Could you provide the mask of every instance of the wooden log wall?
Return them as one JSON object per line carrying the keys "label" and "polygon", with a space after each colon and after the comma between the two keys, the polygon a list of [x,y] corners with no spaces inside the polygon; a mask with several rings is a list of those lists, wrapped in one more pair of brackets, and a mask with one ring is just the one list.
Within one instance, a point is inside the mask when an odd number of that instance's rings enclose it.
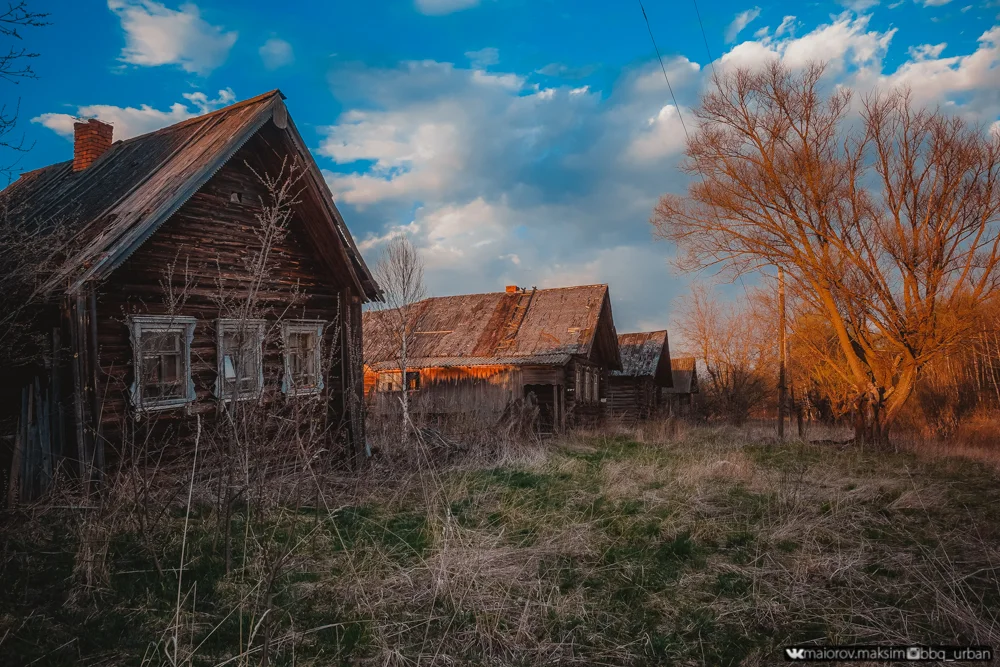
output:
{"label": "wooden log wall", "polygon": [[[233,316],[220,306],[220,294],[231,300],[245,300],[254,284],[244,262],[259,248],[261,201],[268,202],[270,196],[246,163],[259,172],[277,173],[281,159],[264,164],[257,156],[272,153],[256,136],[113,274],[97,293],[97,344],[100,358],[98,383],[106,388],[100,409],[107,442],[114,447],[127,437],[123,426],[135,425],[127,391],[133,380],[133,358],[127,317],[134,314],[169,314],[168,303],[173,294],[176,314],[197,318],[191,353],[191,368],[197,399],[186,407],[143,415],[144,421],[157,423],[161,433],[182,437],[195,413],[214,413],[218,402],[212,393],[217,373],[216,318]],[[360,301],[341,305],[345,294],[357,296],[343,279],[332,275],[305,231],[304,222],[297,214],[289,223],[288,234],[270,251],[268,272],[256,295],[268,325],[265,335],[264,384],[266,401],[282,399],[280,389],[284,370],[278,319],[316,319],[328,322],[322,346],[324,357],[334,353],[325,382],[328,399],[342,412],[345,342],[340,324],[342,312],[353,313],[360,337]]]}
{"label": "wooden log wall", "polygon": [[609,417],[621,423],[631,424],[638,420],[647,419],[658,415],[660,406],[659,394],[661,389],[655,386],[652,377],[623,377],[611,376],[609,382],[609,389],[607,406]]}

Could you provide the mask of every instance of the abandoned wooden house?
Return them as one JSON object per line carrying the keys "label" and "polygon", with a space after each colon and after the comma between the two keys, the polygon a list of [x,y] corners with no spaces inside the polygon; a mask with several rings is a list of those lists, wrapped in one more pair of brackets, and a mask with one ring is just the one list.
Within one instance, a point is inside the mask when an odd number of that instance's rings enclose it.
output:
{"label": "abandoned wooden house", "polygon": [[[11,371],[15,395],[3,397],[9,423],[18,424],[11,455],[12,479],[30,492],[44,486],[60,462],[69,461],[85,476],[99,476],[106,460],[127,449],[124,434],[148,440],[168,431],[176,438],[191,430],[196,415],[222,414],[218,407],[229,402],[283,405],[311,401],[330,423],[340,445],[351,445],[363,437],[351,407],[363,390],[360,345],[362,304],[381,295],[339,212],[323,177],[287,111],[281,91],[274,91],[141,136],[112,142],[112,126],[93,120],[75,123],[74,159],[26,173],[0,194],[4,211],[18,223],[52,239],[37,292],[42,305],[31,326],[44,340],[39,361]],[[283,209],[275,192],[286,184]]]}
{"label": "abandoned wooden house", "polygon": [[572,426],[597,423],[605,417],[608,373],[622,369],[608,288],[605,284],[551,289],[526,289],[508,285],[505,292],[429,298],[411,306],[405,380],[401,371],[399,346],[390,342],[397,339],[385,333],[395,320],[385,311],[365,312],[365,392],[372,410],[381,414],[394,409],[405,386],[414,412],[426,416],[473,415],[479,420],[497,417],[524,399],[538,408],[538,428],[543,432],[560,432]]}
{"label": "abandoned wooden house", "polygon": [[608,407],[610,416],[621,423],[633,423],[638,420],[662,416],[667,405],[663,391],[673,387],[673,380],[667,330],[649,332],[619,334],[618,341],[623,369],[611,373],[608,391]]}
{"label": "abandoned wooden house", "polygon": [[668,408],[671,414],[679,416],[687,416],[692,410],[694,395],[699,393],[696,358],[692,357],[672,358],[671,363],[673,386],[664,390],[668,398]]}

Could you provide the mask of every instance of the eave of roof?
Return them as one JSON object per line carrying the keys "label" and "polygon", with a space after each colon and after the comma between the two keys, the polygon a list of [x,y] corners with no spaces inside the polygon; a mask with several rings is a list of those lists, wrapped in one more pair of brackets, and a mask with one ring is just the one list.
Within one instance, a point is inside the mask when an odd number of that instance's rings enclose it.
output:
{"label": "eave of roof", "polygon": [[[540,354],[538,355],[482,357],[429,357],[408,359],[406,365],[408,369],[445,368],[487,366],[528,366],[541,365],[564,366],[574,357],[570,354]],[[378,371],[397,370],[401,367],[398,361],[384,361],[368,364],[369,369]]]}

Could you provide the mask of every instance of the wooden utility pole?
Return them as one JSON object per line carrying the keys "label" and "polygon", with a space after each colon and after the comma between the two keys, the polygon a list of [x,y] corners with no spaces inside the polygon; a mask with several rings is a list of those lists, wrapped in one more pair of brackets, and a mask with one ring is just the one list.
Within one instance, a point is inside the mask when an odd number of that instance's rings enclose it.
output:
{"label": "wooden utility pole", "polygon": [[784,273],[782,268],[778,266],[778,299],[779,321],[779,367],[778,390],[778,437],[783,441],[786,410],[786,335],[785,288]]}

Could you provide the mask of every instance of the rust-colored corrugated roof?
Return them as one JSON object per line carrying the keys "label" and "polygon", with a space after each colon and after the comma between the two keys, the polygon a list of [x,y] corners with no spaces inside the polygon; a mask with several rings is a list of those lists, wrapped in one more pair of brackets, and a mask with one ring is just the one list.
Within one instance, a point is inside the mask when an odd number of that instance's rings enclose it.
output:
{"label": "rust-colored corrugated roof", "polygon": [[652,377],[657,385],[668,388],[673,386],[667,330],[622,334],[618,336],[618,341],[622,363],[622,370],[613,372],[613,376],[632,377]]}
{"label": "rust-colored corrugated roof", "polygon": [[[543,357],[568,360],[572,355],[587,356],[598,353],[612,369],[620,364],[607,284],[572,287],[438,297],[426,299],[411,306],[413,334],[408,344],[408,357],[412,359],[448,359],[454,365],[540,363],[534,360]],[[370,364],[391,361],[398,355],[398,345],[393,345],[391,327],[381,323],[387,318],[394,317],[394,312],[368,311],[364,321],[365,361]]]}
{"label": "rust-colored corrugated roof", "polygon": [[303,154],[311,184],[318,188],[327,206],[332,229],[347,252],[352,271],[368,298],[378,298],[379,291],[339,214],[323,178],[287,114],[281,92],[276,90],[144,135],[117,142],[88,168],[74,173],[71,160],[26,173],[0,195],[8,214],[42,230],[61,229],[70,240],[54,250],[56,269],[42,291],[50,293],[66,289],[73,291],[86,281],[105,278],[118,266],[235,154],[269,120],[286,132],[292,144]]}
{"label": "rust-colored corrugated roof", "polygon": [[696,361],[695,357],[672,358],[671,361],[673,387],[667,392],[680,394],[695,393],[699,393],[696,368]]}

